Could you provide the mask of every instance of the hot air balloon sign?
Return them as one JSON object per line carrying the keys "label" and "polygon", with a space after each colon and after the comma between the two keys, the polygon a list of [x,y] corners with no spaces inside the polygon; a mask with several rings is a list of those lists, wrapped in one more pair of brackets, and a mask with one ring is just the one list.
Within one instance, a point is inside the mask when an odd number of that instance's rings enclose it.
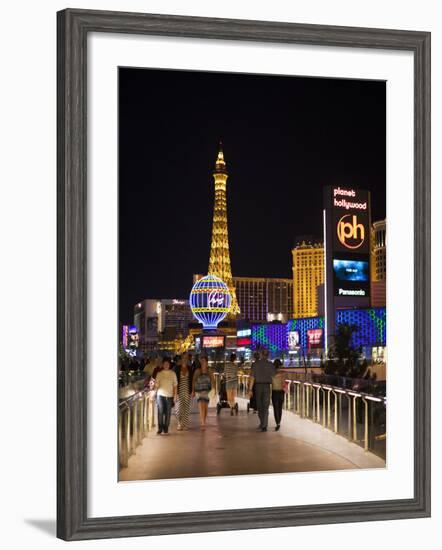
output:
{"label": "hot air balloon sign", "polygon": [[208,274],[194,284],[190,294],[190,304],[191,310],[194,316],[199,322],[203,324],[204,329],[209,330],[216,329],[219,322],[225,318],[231,307],[231,295],[227,285],[218,277],[214,275]]}

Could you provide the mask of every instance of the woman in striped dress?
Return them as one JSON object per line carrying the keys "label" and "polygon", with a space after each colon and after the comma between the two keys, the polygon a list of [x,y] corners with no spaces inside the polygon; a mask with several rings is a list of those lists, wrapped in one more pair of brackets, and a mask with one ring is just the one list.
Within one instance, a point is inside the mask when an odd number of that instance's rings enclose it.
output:
{"label": "woman in striped dress", "polygon": [[191,392],[192,394],[192,375],[187,354],[183,354],[181,364],[177,372],[178,388],[177,392],[178,398],[176,409],[176,414],[178,422],[177,430],[188,430],[190,422]]}
{"label": "woman in striped dress", "polygon": [[236,354],[232,353],[230,356],[230,361],[226,363],[224,372],[225,378],[226,390],[227,396],[227,400],[229,404],[232,417],[235,411],[238,415],[238,406],[236,402],[238,381],[238,368],[236,362]]}

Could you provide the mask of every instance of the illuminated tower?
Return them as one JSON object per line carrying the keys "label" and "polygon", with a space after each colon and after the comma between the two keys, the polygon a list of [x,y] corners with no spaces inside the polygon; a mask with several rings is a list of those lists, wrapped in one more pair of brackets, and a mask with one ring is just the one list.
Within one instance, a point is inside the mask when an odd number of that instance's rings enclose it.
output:
{"label": "illuminated tower", "polygon": [[211,246],[208,273],[218,276],[223,281],[227,284],[232,297],[230,315],[236,316],[240,313],[231,271],[229,247],[227,213],[226,185],[228,176],[221,143],[220,144],[218,154],[213,175],[215,186],[215,196]]}

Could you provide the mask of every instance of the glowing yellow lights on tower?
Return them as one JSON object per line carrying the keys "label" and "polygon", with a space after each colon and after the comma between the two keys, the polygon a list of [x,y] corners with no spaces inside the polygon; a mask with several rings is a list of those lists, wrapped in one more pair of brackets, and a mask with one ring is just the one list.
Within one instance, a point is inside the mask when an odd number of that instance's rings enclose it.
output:
{"label": "glowing yellow lights on tower", "polygon": [[215,275],[224,281],[228,287],[231,295],[232,300],[229,314],[237,316],[240,312],[237,300],[231,270],[228,235],[227,209],[226,188],[228,175],[221,142],[220,144],[213,174],[215,189],[215,196],[213,220],[211,249],[210,254],[208,273]]}
{"label": "glowing yellow lights on tower", "polygon": [[313,317],[318,315],[318,305],[317,292],[318,286],[324,283],[324,249],[322,243],[313,243],[302,241],[292,250],[293,260],[293,313],[295,318]]}

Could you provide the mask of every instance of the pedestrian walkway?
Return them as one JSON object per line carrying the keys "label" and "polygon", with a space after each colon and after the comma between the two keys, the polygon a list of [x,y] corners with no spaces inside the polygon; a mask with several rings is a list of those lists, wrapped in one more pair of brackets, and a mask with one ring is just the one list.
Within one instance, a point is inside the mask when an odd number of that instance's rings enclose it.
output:
{"label": "pedestrian walkway", "polygon": [[280,432],[275,432],[271,408],[268,432],[257,432],[258,416],[252,412],[246,413],[246,400],[239,399],[240,411],[238,416],[231,417],[229,409],[223,409],[218,417],[214,407],[210,408],[205,432],[200,430],[198,414],[191,414],[191,430],[182,432],[176,431],[176,420],[172,419],[169,435],[157,435],[155,431],[150,432],[137,449],[135,454],[129,458],[128,467],[121,469],[119,479],[123,481],[254,474],[343,470],[361,468],[385,468],[385,463],[381,458],[366,452],[359,446],[309,420],[303,419],[290,412],[284,411]]}

